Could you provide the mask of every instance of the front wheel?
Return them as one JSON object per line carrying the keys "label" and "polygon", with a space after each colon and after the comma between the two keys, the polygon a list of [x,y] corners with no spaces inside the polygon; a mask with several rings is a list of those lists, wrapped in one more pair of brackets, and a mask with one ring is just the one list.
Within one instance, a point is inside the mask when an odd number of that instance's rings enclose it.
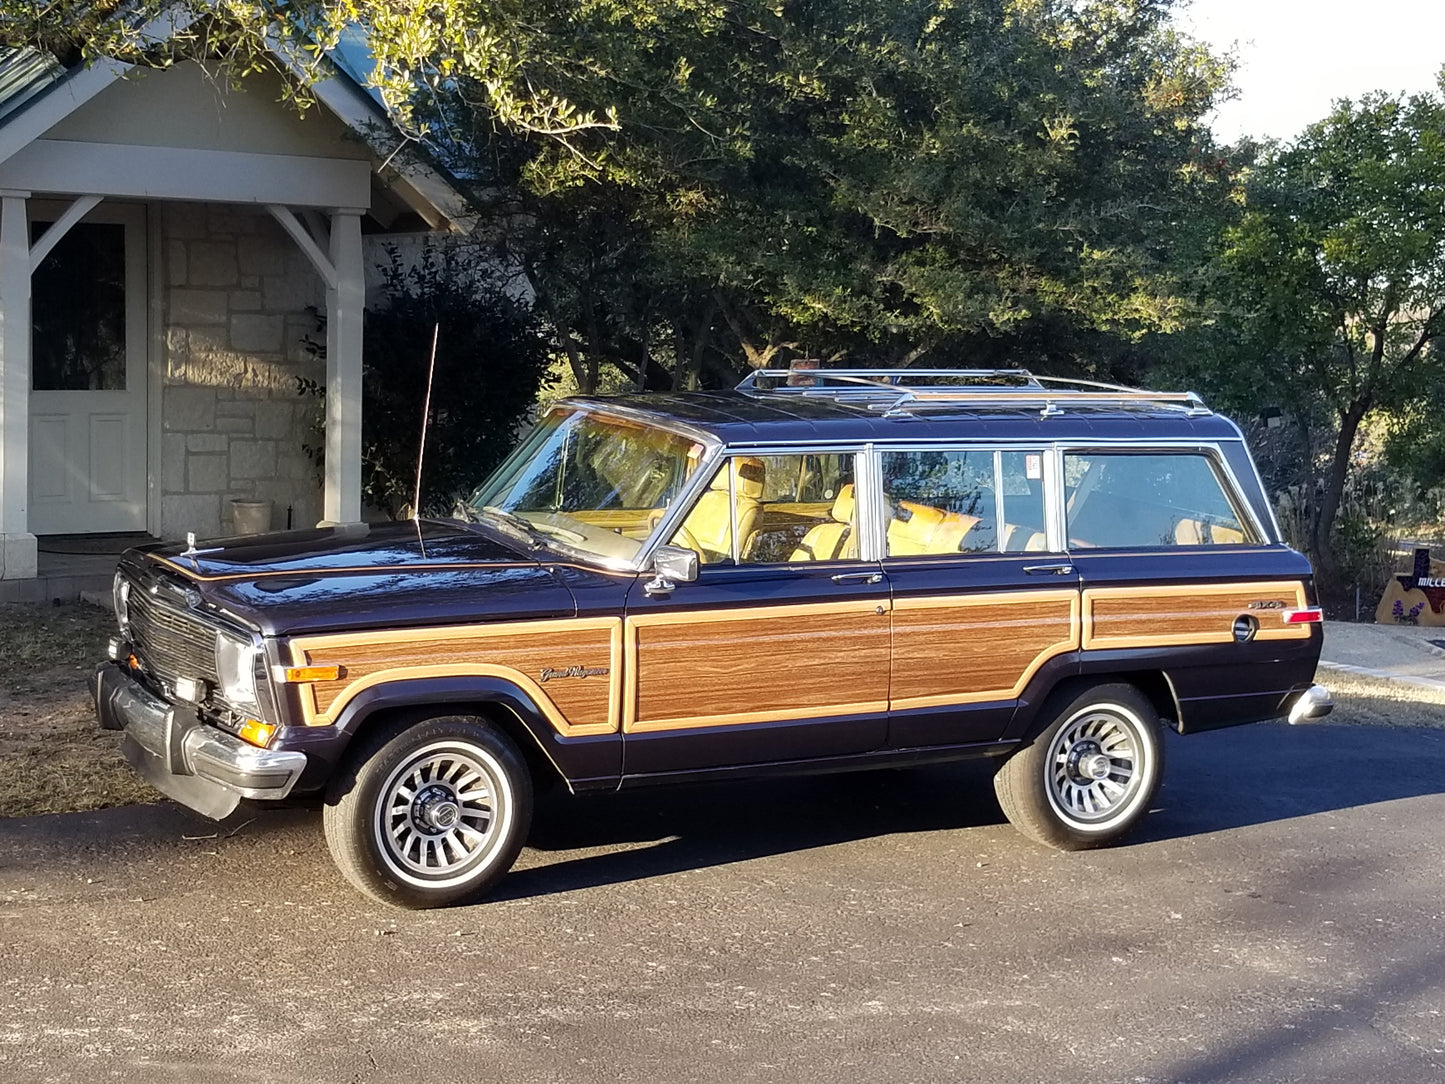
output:
{"label": "front wheel", "polygon": [[333,778],[323,811],[323,828],[335,863],[349,882],[376,900],[407,908],[432,908],[473,900],[498,882],[513,864],[530,828],[533,789],[524,759],[505,734],[474,716],[449,716],[389,728],[365,739]]}
{"label": "front wheel", "polygon": [[1064,704],[1034,741],[1002,764],[994,779],[996,793],[1006,817],[1023,834],[1043,844],[1067,851],[1107,845],[1130,831],[1147,812],[1161,781],[1164,751],[1156,711],[1135,687],[1121,683],[1089,687]]}

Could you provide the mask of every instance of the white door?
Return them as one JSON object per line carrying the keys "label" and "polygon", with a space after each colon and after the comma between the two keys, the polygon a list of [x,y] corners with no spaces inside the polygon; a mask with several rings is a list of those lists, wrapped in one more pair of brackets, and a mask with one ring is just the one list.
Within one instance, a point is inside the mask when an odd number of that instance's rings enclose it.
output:
{"label": "white door", "polygon": [[[35,534],[122,532],[146,530],[146,368],[144,208],[102,204],[69,230],[35,271],[32,293],[32,388],[30,400],[29,528]],[[64,207],[35,202],[31,206],[32,240],[43,232]]]}

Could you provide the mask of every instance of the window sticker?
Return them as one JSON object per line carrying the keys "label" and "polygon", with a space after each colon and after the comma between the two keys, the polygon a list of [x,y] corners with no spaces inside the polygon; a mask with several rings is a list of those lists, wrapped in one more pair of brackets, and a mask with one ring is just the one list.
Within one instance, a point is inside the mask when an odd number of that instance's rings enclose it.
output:
{"label": "window sticker", "polygon": [[1026,478],[1030,480],[1042,480],[1042,458],[1040,454],[1029,454],[1025,456],[1025,466]]}

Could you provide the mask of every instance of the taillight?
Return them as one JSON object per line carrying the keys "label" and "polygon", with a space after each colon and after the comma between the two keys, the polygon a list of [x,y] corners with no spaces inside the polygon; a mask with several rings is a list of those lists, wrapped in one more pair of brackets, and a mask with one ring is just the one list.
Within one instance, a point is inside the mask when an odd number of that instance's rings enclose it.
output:
{"label": "taillight", "polygon": [[1298,624],[1321,623],[1323,619],[1322,609],[1318,607],[1308,607],[1282,611],[1282,620],[1286,625]]}

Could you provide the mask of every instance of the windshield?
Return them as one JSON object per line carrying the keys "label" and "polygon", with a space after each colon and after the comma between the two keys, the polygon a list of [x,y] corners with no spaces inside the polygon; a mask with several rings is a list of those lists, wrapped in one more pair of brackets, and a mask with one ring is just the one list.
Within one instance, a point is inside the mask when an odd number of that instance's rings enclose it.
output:
{"label": "windshield", "polygon": [[549,413],[468,502],[468,511],[612,563],[632,561],[703,458],[705,445],[686,436],[631,420],[562,405]]}

